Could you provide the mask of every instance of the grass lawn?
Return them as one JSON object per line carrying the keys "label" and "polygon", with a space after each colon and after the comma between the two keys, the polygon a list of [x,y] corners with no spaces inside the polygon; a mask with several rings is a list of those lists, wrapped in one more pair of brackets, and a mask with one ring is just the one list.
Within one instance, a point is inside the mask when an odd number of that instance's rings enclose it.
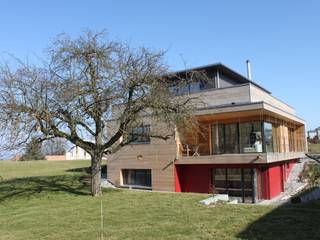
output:
{"label": "grass lawn", "polygon": [[308,147],[309,153],[318,154],[320,154],[320,144],[310,144],[309,142]]}
{"label": "grass lawn", "polygon": [[62,162],[0,162],[0,175],[4,179],[0,183],[0,240],[35,239],[53,239],[57,240],[70,239],[100,239],[100,205],[102,200],[104,217],[103,239],[231,239],[319,239],[320,233],[320,202],[311,204],[283,206],[223,205],[208,207],[200,205],[198,201],[204,198],[204,195],[148,192],[124,190],[105,190],[102,198],[92,198],[89,194],[89,186],[81,183],[80,178],[86,173],[70,170],[89,166],[89,162],[84,161]]}

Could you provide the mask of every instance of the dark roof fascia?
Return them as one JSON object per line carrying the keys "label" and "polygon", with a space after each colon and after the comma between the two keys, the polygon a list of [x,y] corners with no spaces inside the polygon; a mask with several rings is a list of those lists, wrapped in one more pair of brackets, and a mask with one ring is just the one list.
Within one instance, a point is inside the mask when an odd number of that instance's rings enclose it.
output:
{"label": "dark roof fascia", "polygon": [[239,73],[235,71],[221,63],[216,63],[214,64],[205,65],[193,68],[186,69],[173,72],[171,73],[177,75],[182,74],[188,72],[196,71],[207,70],[217,69],[221,71],[227,75],[232,76],[237,79],[239,79],[245,83],[250,83],[261,89],[266,92],[270,94],[272,93],[266,89],[258,84],[250,80]]}

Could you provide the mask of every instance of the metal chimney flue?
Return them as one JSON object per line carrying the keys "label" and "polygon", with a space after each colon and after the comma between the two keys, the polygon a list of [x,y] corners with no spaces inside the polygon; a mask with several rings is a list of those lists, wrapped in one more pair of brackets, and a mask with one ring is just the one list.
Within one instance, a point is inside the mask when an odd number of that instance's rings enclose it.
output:
{"label": "metal chimney flue", "polygon": [[250,60],[248,60],[246,61],[247,69],[247,78],[250,80],[252,80],[251,71],[251,65]]}

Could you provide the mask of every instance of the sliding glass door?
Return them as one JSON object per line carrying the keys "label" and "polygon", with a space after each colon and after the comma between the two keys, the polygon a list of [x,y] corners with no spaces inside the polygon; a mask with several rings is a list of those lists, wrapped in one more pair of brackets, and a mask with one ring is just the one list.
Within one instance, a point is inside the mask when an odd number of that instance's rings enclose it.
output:
{"label": "sliding glass door", "polygon": [[225,154],[248,153],[258,153],[263,152],[263,141],[262,126],[262,122],[257,121],[255,122],[234,123],[228,124],[214,124],[211,126],[211,130],[212,154]]}
{"label": "sliding glass door", "polygon": [[222,124],[212,125],[211,129],[212,143],[212,149],[214,154],[227,154],[238,153],[239,151],[238,131],[238,127],[237,123],[232,123],[234,124]]}
{"label": "sliding glass door", "polygon": [[254,169],[230,168],[217,168],[212,170],[213,186],[215,190],[215,193],[220,194],[228,194],[231,199],[236,199],[240,202],[245,202],[250,203],[254,202],[254,194],[253,187],[254,189],[253,179],[253,175]]}

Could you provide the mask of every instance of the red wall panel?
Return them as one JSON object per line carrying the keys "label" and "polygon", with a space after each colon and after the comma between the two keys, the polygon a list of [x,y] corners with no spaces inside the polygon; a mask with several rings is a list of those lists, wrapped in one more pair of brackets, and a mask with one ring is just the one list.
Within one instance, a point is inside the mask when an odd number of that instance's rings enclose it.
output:
{"label": "red wall panel", "polygon": [[186,165],[182,166],[182,186],[181,190],[184,192],[192,192],[205,193],[209,193],[209,192],[211,188],[211,175],[210,171],[211,168],[205,165]]}
{"label": "red wall panel", "polygon": [[212,178],[211,170],[214,168],[250,168],[257,167],[251,164],[226,165],[200,164],[194,164],[192,165],[175,165],[175,188],[176,192],[187,192],[208,193],[212,193],[213,189],[211,176]]}
{"label": "red wall panel", "polygon": [[257,175],[258,173],[257,183],[259,184],[258,189],[258,194],[259,198],[266,199],[271,199],[279,195],[284,189],[284,183],[287,179],[292,169],[296,162],[296,160],[293,160],[289,162],[282,162],[280,163],[261,166],[252,164],[234,165],[215,165],[207,164],[199,165],[195,164],[191,165],[175,165],[175,171],[174,169],[175,179],[175,192],[189,192],[208,193],[212,193],[212,180],[211,169],[216,168],[257,168]]}
{"label": "red wall panel", "polygon": [[272,199],[273,198],[280,194],[283,190],[283,166],[282,164],[280,165],[270,166],[268,170],[268,177],[269,185],[268,183],[269,191],[269,196],[267,196],[268,199]]}
{"label": "red wall panel", "polygon": [[176,165],[175,165],[174,169],[175,185],[175,192],[182,192],[182,187],[181,189],[182,183],[182,168],[181,168]]}

